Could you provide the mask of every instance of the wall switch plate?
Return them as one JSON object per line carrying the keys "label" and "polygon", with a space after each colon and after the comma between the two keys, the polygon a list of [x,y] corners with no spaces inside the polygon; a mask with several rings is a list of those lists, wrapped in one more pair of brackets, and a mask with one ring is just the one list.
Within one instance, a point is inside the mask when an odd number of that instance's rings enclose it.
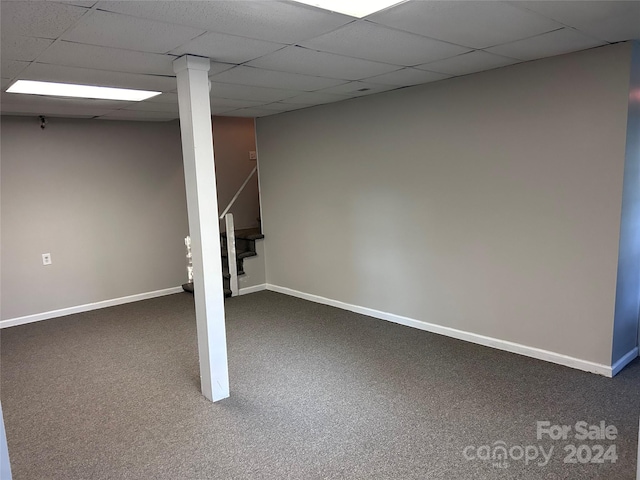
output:
{"label": "wall switch plate", "polygon": [[249,151],[249,160],[257,160],[257,152],[255,151]]}
{"label": "wall switch plate", "polygon": [[51,265],[52,263],[51,253],[45,253],[43,254],[42,255],[42,259],[43,265]]}

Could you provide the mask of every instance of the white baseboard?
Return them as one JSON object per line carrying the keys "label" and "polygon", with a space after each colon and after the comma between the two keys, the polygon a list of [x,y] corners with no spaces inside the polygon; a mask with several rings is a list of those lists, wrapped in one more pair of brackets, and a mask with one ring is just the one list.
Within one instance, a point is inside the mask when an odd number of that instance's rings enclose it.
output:
{"label": "white baseboard", "polygon": [[258,285],[241,288],[239,290],[239,296],[257,292],[262,291],[267,289],[267,285],[265,284],[260,284]]}
{"label": "white baseboard", "polygon": [[635,347],[616,362],[615,362],[611,368],[612,371],[610,376],[614,376],[618,373],[628,364],[635,359],[639,355],[639,351],[638,347]]}
{"label": "white baseboard", "polygon": [[[443,326],[393,314],[351,304],[270,284],[266,284],[266,289],[272,291],[339,308],[372,317],[446,336],[534,358],[609,377],[613,376],[625,365],[638,355],[638,349],[629,353],[613,366],[593,362],[572,357],[562,354],[499,339]],[[619,365],[618,371],[614,369]],[[622,363],[626,358],[626,363]]]}
{"label": "white baseboard", "polygon": [[25,324],[59,317],[84,312],[138,301],[183,292],[182,287],[172,287],[170,288],[123,297],[92,303],[71,307],[4,320],[0,321],[0,329]]}

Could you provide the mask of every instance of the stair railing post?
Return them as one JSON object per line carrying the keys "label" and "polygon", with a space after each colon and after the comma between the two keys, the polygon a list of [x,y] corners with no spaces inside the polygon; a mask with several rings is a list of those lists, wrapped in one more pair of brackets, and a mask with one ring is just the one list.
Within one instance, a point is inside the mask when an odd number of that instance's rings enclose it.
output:
{"label": "stair railing post", "polygon": [[225,216],[226,235],[227,251],[228,265],[230,277],[230,288],[232,293],[232,297],[238,296],[239,292],[238,282],[237,263],[235,240],[235,233],[233,215],[228,212]]}

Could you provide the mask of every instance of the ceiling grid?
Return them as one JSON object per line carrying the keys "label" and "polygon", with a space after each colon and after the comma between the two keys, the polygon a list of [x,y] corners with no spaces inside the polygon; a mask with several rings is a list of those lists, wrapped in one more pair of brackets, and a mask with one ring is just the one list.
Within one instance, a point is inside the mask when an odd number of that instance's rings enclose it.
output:
{"label": "ceiling grid", "polygon": [[[431,1],[409,0],[361,19],[286,0],[145,1],[79,0],[23,1],[1,0],[0,74],[2,87],[0,106],[1,114],[74,116],[92,118],[165,121],[178,118],[176,87],[172,61],[183,53],[211,58],[211,112],[233,116],[265,116],[436,81],[640,37],[640,1]],[[139,103],[60,98],[6,93],[5,89],[18,79],[88,84],[161,91],[161,95]]]}

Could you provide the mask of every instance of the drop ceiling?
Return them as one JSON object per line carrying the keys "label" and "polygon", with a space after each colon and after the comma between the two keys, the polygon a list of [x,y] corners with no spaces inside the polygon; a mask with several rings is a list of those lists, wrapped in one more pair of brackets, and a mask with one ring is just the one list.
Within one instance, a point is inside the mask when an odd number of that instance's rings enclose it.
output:
{"label": "drop ceiling", "polygon": [[[411,0],[360,19],[289,1],[264,0],[198,1],[1,1],[0,71],[2,90],[0,106],[1,114],[64,116],[106,119],[167,121],[178,118],[176,83],[171,63],[183,53],[210,57],[211,103],[213,115],[259,117],[369,95],[547,57],[640,38],[640,1],[455,1]],[[163,91],[162,95],[143,102],[101,101],[12,94],[3,91],[17,79],[89,84]]]}

